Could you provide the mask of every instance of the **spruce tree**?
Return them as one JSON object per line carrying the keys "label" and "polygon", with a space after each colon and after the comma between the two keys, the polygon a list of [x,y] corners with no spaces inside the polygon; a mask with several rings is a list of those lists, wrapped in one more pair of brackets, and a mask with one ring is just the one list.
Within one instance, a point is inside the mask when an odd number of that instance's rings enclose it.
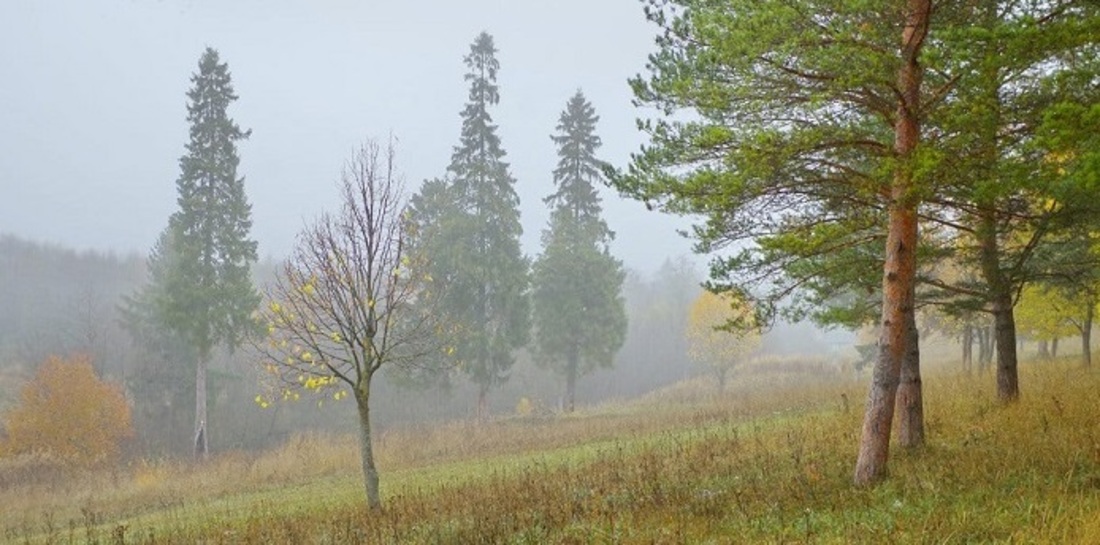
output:
{"label": "spruce tree", "polygon": [[198,359],[194,348],[174,329],[165,325],[161,309],[168,300],[166,291],[171,276],[177,274],[178,258],[173,250],[173,239],[170,229],[161,232],[146,261],[147,283],[130,296],[124,296],[119,309],[122,327],[126,330],[141,355],[142,366],[127,376],[127,388],[135,407],[134,416],[137,432],[146,448],[157,454],[166,454],[190,448],[191,437],[177,434],[177,430],[188,425],[189,417],[174,408],[185,407],[194,398],[193,369],[188,365]]}
{"label": "spruce tree", "polygon": [[505,381],[515,361],[514,352],[528,342],[530,326],[528,294],[528,262],[521,252],[519,240],[522,233],[519,214],[519,199],[489,109],[500,101],[496,79],[499,66],[492,37],[483,31],[476,39],[464,60],[468,69],[465,79],[470,83],[468,102],[461,113],[462,123],[460,142],[454,149],[446,180],[426,183],[420,194],[412,199],[412,217],[418,224],[417,246],[432,253],[432,277],[447,288],[440,306],[447,314],[455,349],[450,351],[459,369],[479,386],[478,415],[485,417],[488,390]]}
{"label": "spruce tree", "polygon": [[[179,162],[181,171],[177,183],[179,209],[170,217],[166,240],[161,242],[157,255],[172,255],[169,264],[151,259],[152,279],[162,285],[148,291],[156,296],[152,302],[157,322],[192,348],[195,368],[195,427],[192,442],[195,457],[204,457],[208,454],[207,405],[207,366],[218,346],[234,350],[254,327],[251,316],[261,299],[251,283],[250,268],[257,258],[257,243],[249,238],[251,208],[244,192],[244,179],[236,174],[239,161],[235,142],[248,138],[250,131],[243,131],[227,114],[227,107],[238,98],[234,91],[227,64],[220,62],[217,50],[207,48],[200,59],[199,72],[191,76],[192,86],[188,93],[189,142]],[[167,270],[154,270],[165,265],[171,265]]]}
{"label": "spruce tree", "polygon": [[552,175],[557,190],[544,201],[553,208],[549,228],[542,234],[543,252],[533,266],[533,300],[537,361],[563,376],[566,381],[566,410],[571,412],[575,404],[576,379],[598,367],[610,366],[616,353],[625,340],[627,322],[621,290],[625,276],[621,263],[610,255],[608,246],[613,234],[601,217],[601,204],[594,183],[602,181],[602,163],[594,156],[602,141],[595,133],[598,116],[579,90],[570,100],[557,125],[558,134],[551,136],[558,148],[559,162]]}

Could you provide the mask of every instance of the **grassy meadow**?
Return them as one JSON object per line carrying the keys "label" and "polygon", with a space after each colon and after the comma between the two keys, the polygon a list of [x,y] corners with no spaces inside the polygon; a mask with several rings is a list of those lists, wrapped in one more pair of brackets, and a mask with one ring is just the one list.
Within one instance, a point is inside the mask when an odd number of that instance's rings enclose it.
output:
{"label": "grassy meadow", "polygon": [[264,454],[226,453],[205,464],[135,462],[124,468],[65,478],[19,478],[21,462],[33,470],[34,460],[8,460],[0,473],[0,540],[12,543],[717,543],[764,542],[853,543],[924,542],[1100,543],[1100,373],[1080,369],[1075,360],[1023,365],[1021,402],[1003,407],[994,400],[992,375],[969,377],[945,371],[928,373],[924,384],[928,446],[914,452],[892,451],[890,480],[869,490],[850,486],[866,384],[838,376],[810,387],[793,378],[798,375],[743,374],[720,396],[706,380],[688,381],[638,400],[589,408],[568,416],[502,417],[488,424],[457,423],[389,431],[377,443],[385,508],[376,514],[365,511],[355,442],[351,437],[303,436]]}

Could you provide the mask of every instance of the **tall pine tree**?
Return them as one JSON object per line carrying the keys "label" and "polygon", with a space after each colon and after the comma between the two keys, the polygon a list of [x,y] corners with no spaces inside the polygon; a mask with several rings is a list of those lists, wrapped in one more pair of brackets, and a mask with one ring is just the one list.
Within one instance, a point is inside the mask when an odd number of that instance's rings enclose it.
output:
{"label": "tall pine tree", "polygon": [[489,109],[500,101],[496,79],[499,66],[492,37],[483,31],[476,39],[464,60],[468,69],[465,79],[470,83],[468,102],[463,110],[460,143],[455,147],[445,180],[429,181],[411,201],[413,219],[417,222],[418,240],[413,241],[419,248],[432,254],[432,278],[446,287],[442,307],[454,329],[447,333],[454,336],[454,350],[450,351],[460,370],[479,386],[478,415],[484,418],[487,407],[487,395],[491,388],[504,382],[515,360],[514,352],[529,340],[528,262],[521,252],[519,240],[522,233],[519,215],[519,199]]}
{"label": "tall pine tree", "polygon": [[608,246],[613,234],[601,217],[601,204],[594,182],[602,181],[602,163],[594,156],[602,141],[594,132],[599,118],[580,90],[569,101],[552,138],[558,148],[559,162],[552,174],[557,190],[544,201],[553,208],[549,228],[542,234],[543,252],[533,266],[533,300],[537,361],[564,376],[566,383],[566,410],[571,412],[575,404],[575,389],[577,378],[599,367],[610,366],[616,353],[625,340],[627,321],[621,290],[625,276],[621,263],[610,255]]}
{"label": "tall pine tree", "polygon": [[250,131],[243,131],[227,114],[227,107],[237,99],[226,63],[220,63],[217,51],[207,47],[199,62],[199,72],[192,75],[187,107],[190,132],[185,154],[180,159],[181,172],[177,182],[179,210],[170,217],[166,235],[159,245],[158,256],[171,255],[172,260],[151,259],[152,280],[161,284],[147,291],[156,322],[192,348],[195,368],[195,419],[193,449],[196,458],[208,455],[207,368],[217,346],[235,349],[254,326],[250,317],[261,299],[251,283],[250,268],[257,258],[257,243],[249,238],[251,209],[244,192],[244,179],[236,174],[239,161],[235,142],[248,138]]}
{"label": "tall pine tree", "polygon": [[790,277],[790,261],[772,254],[773,244],[830,238],[827,231],[849,232],[867,207],[882,211],[886,221],[875,233],[888,239],[881,255],[882,335],[868,404],[867,431],[861,442],[867,455],[857,463],[857,482],[871,482],[883,476],[897,384],[908,376],[906,412],[917,422],[920,386],[913,299],[916,274],[917,209],[928,181],[920,152],[921,122],[936,98],[951,89],[939,71],[925,70],[919,61],[931,13],[929,0],[892,0],[872,10],[860,2],[805,2],[676,0],[647,3],[647,17],[659,26],[658,49],[648,60],[649,77],[632,79],[637,104],[654,107],[657,117],[639,122],[651,141],[612,182],[624,194],[671,212],[696,215],[701,220],[694,231],[700,252],[732,251],[711,262],[714,285],[744,295],[759,290],[763,304],[754,305],[765,319],[784,296],[775,285],[797,290],[803,277]]}

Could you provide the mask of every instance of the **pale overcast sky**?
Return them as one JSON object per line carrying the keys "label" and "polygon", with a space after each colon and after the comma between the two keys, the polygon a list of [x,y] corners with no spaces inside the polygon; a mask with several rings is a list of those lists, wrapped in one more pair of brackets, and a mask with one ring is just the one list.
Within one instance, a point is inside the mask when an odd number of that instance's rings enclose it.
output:
{"label": "pale overcast sky", "polygon": [[[641,113],[633,107],[626,79],[642,70],[656,30],[644,20],[640,0],[421,0],[0,0],[0,232],[77,248],[146,253],[175,209],[177,164],[186,140],[185,93],[204,46],[215,47],[228,64],[239,96],[230,114],[254,135],[240,145],[241,169],[253,207],[254,233],[263,256],[283,257],[306,221],[336,204],[335,183],[344,159],[367,137],[385,138],[391,131],[400,139],[398,162],[414,192],[425,178],[443,175],[459,135],[460,111],[467,97],[462,58],[482,29],[493,35],[499,50],[501,102],[493,113],[522,199],[525,252],[534,256],[548,214],[541,200],[551,189],[551,172],[557,157],[549,136],[568,98],[580,87],[601,116],[602,158],[621,166],[642,141],[633,121]],[[674,233],[688,222],[655,213],[604,189],[606,219],[619,236],[612,251],[632,267],[650,272],[666,258],[690,253],[690,242]]]}

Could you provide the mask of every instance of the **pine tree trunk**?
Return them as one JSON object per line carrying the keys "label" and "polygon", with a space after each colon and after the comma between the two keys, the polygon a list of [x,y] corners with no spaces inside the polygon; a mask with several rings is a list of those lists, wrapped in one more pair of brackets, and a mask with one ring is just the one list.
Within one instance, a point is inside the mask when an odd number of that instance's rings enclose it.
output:
{"label": "pine tree trunk", "polygon": [[369,385],[366,391],[356,393],[356,397],[359,421],[361,466],[368,508],[373,511],[381,508],[379,485],[379,477],[373,455],[372,436],[369,403]]}
{"label": "pine tree trunk", "polygon": [[193,456],[197,459],[207,459],[209,455],[207,421],[207,358],[200,358],[196,367],[195,427],[193,439]]}
{"label": "pine tree trunk", "polygon": [[1082,348],[1082,363],[1085,368],[1091,368],[1091,333],[1094,316],[1095,302],[1094,298],[1090,297],[1088,303],[1085,319],[1081,330]]}
{"label": "pine tree trunk", "polygon": [[1013,316],[1011,295],[1006,293],[999,296],[994,302],[994,314],[996,329],[997,383],[997,396],[1001,401],[1008,402],[1016,400],[1019,394],[1014,316]]}
{"label": "pine tree trunk", "polygon": [[1050,353],[1050,358],[1057,358],[1058,351],[1059,339],[1055,338],[1051,340]]}
{"label": "pine tree trunk", "polygon": [[1013,291],[1000,266],[1000,250],[997,238],[997,224],[994,212],[989,209],[983,209],[979,227],[976,232],[980,248],[980,268],[989,290],[994,332],[993,339],[996,350],[997,397],[1002,401],[1010,401],[1018,399],[1017,350],[1013,306]]}
{"label": "pine tree trunk", "polygon": [[872,379],[866,407],[854,480],[857,485],[871,484],[885,477],[891,431],[902,365],[908,350],[908,312],[912,305],[908,284],[914,281],[916,218],[915,212],[905,207],[891,205],[890,226],[883,284],[882,329],[878,345],[879,351],[872,373]]}
{"label": "pine tree trunk", "polygon": [[[896,398],[895,417],[898,423],[897,438],[899,445],[904,448],[915,448],[924,444],[924,431],[922,385],[920,372],[919,333],[916,326],[915,314],[911,308],[908,318],[908,327],[906,352],[900,371],[900,380]],[[914,297],[911,293],[910,298]]]}
{"label": "pine tree trunk", "polygon": [[906,164],[919,142],[920,130],[918,117],[922,71],[918,61],[920,50],[928,30],[931,8],[931,0],[909,0],[905,26],[901,42],[901,66],[896,77],[900,93],[895,130],[895,151],[900,163],[895,169],[888,209],[888,229],[884,263],[882,316],[878,358],[875,363],[867,403],[854,479],[857,485],[871,484],[886,477],[890,435],[901,369],[910,346],[909,342],[916,268],[915,252],[918,234],[917,207],[912,194],[913,184],[911,166]]}

